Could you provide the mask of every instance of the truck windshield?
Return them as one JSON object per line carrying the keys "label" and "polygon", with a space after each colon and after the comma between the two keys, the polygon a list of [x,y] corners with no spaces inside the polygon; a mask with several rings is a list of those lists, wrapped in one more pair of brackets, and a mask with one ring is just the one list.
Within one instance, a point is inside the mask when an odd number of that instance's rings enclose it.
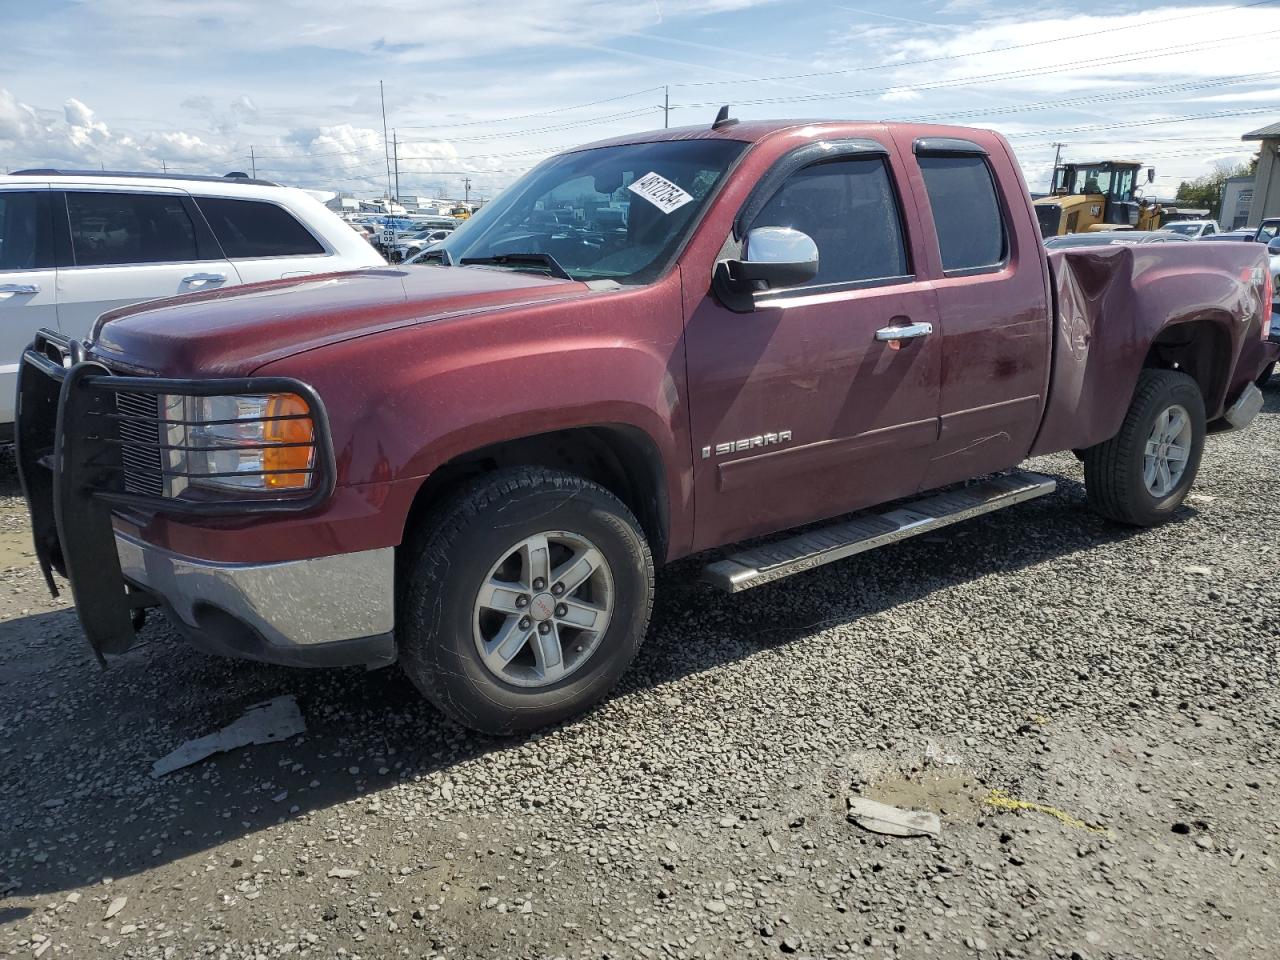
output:
{"label": "truck windshield", "polygon": [[540,164],[484,206],[440,245],[451,264],[483,262],[488,267],[560,274],[551,264],[556,264],[573,280],[611,279],[621,283],[640,284],[655,280],[698,220],[712,191],[747,144],[730,140],[682,140],[605,147],[560,155]]}

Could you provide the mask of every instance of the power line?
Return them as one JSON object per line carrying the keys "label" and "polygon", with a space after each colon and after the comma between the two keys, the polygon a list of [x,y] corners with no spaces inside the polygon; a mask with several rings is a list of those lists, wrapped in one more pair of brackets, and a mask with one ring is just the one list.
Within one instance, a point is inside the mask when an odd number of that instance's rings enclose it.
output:
{"label": "power line", "polygon": [[1222,111],[1214,113],[1162,117],[1142,120],[1080,126],[1018,133],[1006,136],[1010,140],[1031,136],[1054,135],[1068,135],[1075,132],[1084,132],[1126,128],[1159,124],[1255,115],[1263,113],[1272,113],[1280,109],[1280,105],[1267,105],[1269,106],[1233,111]]}
{"label": "power line", "polygon": [[[1081,66],[1096,67],[1144,61],[1196,50],[1210,49],[1214,46],[1240,39],[1255,39],[1280,34],[1280,29],[1202,41],[1166,48],[1157,53],[1131,56],[1118,55],[1108,58],[1093,58],[1019,70],[993,73],[913,85],[893,85],[885,87],[741,100],[735,101],[738,106],[809,102],[864,97],[904,90],[918,91],[971,86],[1011,79],[1050,75],[1070,71]],[[707,108],[720,105],[722,100],[677,105],[681,108]]]}
{"label": "power line", "polygon": [[1082,39],[1092,39],[1099,35],[1135,29],[1148,29],[1152,26],[1205,16],[1219,16],[1227,12],[1272,4],[1279,0],[1256,0],[1249,3],[1223,9],[1216,9],[1154,21],[1129,24],[1095,30],[1082,34],[1054,38],[975,51],[877,64],[831,71],[725,80],[690,81],[671,84],[677,87],[691,87],[788,81],[924,65],[1035,47],[1066,41]]}
{"label": "power line", "polygon": [[1015,113],[1077,105],[1133,99],[1192,90],[1254,83],[1266,78],[1280,76],[1280,70],[1236,77],[1224,77],[1201,81],[1186,81],[1168,84],[1162,87],[1147,86],[1075,98],[1025,102],[1020,104],[1013,104],[905,118],[908,122],[920,122],[939,119],[955,119],[996,114]]}
{"label": "power line", "polygon": [[[654,86],[611,97],[529,113],[485,120],[460,122],[456,124],[439,124],[431,126],[404,126],[405,130],[420,130],[453,129],[474,126],[488,126],[493,124],[541,117],[600,105],[632,98],[644,94],[648,94],[665,88]],[[1276,2],[1276,0],[1267,0],[1267,2]]]}

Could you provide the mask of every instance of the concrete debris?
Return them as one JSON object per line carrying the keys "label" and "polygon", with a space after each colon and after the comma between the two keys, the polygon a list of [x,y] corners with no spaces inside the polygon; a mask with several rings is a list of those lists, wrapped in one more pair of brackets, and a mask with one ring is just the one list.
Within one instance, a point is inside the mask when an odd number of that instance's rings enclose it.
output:
{"label": "concrete debris", "polygon": [[848,820],[872,832],[901,837],[928,836],[939,836],[941,829],[940,819],[936,814],[920,811],[909,811],[860,797],[848,797]]}
{"label": "concrete debris", "polygon": [[188,741],[154,764],[151,771],[152,778],[158,778],[198,762],[212,755],[250,745],[281,741],[306,731],[306,725],[295,699],[291,694],[253,705],[237,720],[215,733]]}

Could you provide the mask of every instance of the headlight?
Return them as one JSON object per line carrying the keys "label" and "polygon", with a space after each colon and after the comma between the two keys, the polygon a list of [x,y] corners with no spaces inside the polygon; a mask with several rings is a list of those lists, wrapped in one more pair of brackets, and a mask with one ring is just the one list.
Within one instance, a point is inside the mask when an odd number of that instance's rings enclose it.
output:
{"label": "headlight", "polygon": [[192,396],[168,395],[161,398],[162,415],[167,424],[169,496],[176,496],[188,485],[226,490],[283,492],[307,490],[313,483],[316,456],[315,425],[307,402],[295,393],[277,393],[257,395],[223,396]]}

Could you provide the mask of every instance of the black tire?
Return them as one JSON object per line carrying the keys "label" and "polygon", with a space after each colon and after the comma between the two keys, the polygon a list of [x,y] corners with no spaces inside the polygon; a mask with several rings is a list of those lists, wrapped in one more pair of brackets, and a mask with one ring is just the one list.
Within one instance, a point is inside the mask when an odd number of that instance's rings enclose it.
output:
{"label": "black tire", "polygon": [[[487,734],[504,735],[532,730],[576,715],[607,694],[632,661],[647,631],[654,589],[654,563],[643,532],[626,505],[603,487],[573,475],[541,467],[503,469],[476,479],[425,519],[405,548],[397,574],[397,633],[401,666],[418,689],[443,712],[461,724]],[[577,669],[552,685],[528,688],[507,682],[484,665],[473,632],[477,591],[503,553],[525,538],[547,530],[564,531],[587,538],[607,560],[613,586],[613,614],[595,649]]]}
{"label": "black tire", "polygon": [[1260,388],[1266,387],[1274,374],[1276,367],[1276,362],[1273,361],[1263,368],[1256,381],[1257,386]]}
{"label": "black tire", "polygon": [[[1189,376],[1176,370],[1142,370],[1134,396],[1120,431],[1110,440],[1085,450],[1083,461],[1087,495],[1090,507],[1103,516],[1122,523],[1144,527],[1157,525],[1172,516],[1183,502],[1195,478],[1201,460],[1206,432],[1206,424],[1203,399],[1197,383]],[[1181,405],[1189,414],[1192,432],[1186,466],[1178,482],[1168,494],[1157,499],[1148,489],[1143,479],[1146,442],[1159,415],[1175,404]]]}

